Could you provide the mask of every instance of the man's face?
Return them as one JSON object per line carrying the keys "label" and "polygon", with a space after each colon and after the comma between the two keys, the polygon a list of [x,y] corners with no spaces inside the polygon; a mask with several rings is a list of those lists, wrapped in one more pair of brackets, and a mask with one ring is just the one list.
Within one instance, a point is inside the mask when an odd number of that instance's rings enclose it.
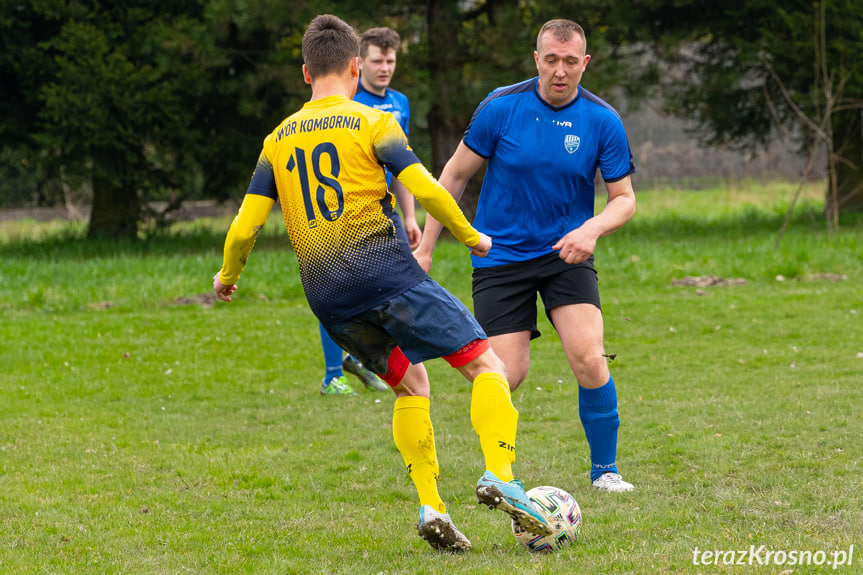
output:
{"label": "man's face", "polygon": [[539,93],[551,106],[560,107],[570,102],[576,97],[578,86],[591,56],[585,54],[584,40],[577,34],[573,34],[569,41],[559,41],[552,32],[545,32],[540,40],[539,51],[534,52],[535,59],[539,76]]}
{"label": "man's face", "polygon": [[396,67],[396,54],[395,50],[382,51],[379,46],[369,45],[367,53],[365,57],[360,59],[361,82],[365,88],[374,93],[383,95],[390,83]]}

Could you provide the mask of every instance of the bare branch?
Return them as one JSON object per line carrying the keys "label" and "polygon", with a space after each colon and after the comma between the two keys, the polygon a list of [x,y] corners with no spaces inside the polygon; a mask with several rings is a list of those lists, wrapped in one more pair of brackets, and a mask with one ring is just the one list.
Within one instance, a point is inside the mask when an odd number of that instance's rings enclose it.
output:
{"label": "bare branch", "polygon": [[769,93],[767,81],[762,84],[763,94],[774,123],[778,128],[783,138],[788,138],[788,133],[784,126],[784,124],[781,120]]}
{"label": "bare branch", "polygon": [[834,112],[839,112],[853,110],[858,109],[863,110],[863,100],[856,100],[848,99],[842,98],[844,99],[839,99],[837,104],[834,108]]}
{"label": "bare branch", "polygon": [[775,242],[775,249],[778,249],[782,238],[790,223],[793,212],[805,184],[812,177],[812,170],[813,158],[815,151],[814,147],[810,146],[807,154],[805,167],[801,175],[801,180],[795,192],[785,218]]}
{"label": "bare branch", "polygon": [[[801,122],[814,132],[823,140],[829,143],[830,139],[822,127],[817,124],[806,115],[796,104],[782,81],[769,63],[765,61],[764,64],[771,76],[778,85],[787,103],[794,113],[797,115]],[[829,116],[829,113],[825,115]]]}
{"label": "bare branch", "polygon": [[863,184],[857,186],[849,192],[838,201],[840,206],[844,205],[852,200],[856,195],[863,193]]}

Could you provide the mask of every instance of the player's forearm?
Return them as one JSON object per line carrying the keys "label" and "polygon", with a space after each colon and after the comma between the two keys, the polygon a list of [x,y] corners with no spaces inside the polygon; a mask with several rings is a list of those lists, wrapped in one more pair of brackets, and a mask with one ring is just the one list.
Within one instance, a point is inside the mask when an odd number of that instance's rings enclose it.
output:
{"label": "player's forearm", "polygon": [[416,251],[417,256],[427,256],[431,257],[438,238],[443,228],[442,224],[429,214],[427,214],[425,220],[422,239],[419,246]]}
{"label": "player's forearm", "polygon": [[421,164],[413,164],[401,172],[397,178],[410,190],[430,217],[426,218],[426,231],[430,223],[436,224],[435,240],[442,224],[448,228],[455,238],[468,247],[476,245],[479,241],[479,234],[469,223],[453,197],[441,184],[437,182]]}
{"label": "player's forearm", "polygon": [[270,198],[254,194],[247,194],[244,199],[239,211],[232,223],[225,240],[223,260],[223,264],[219,274],[219,281],[225,285],[233,285],[238,279],[254,246],[257,234],[266,222],[275,201]]}
{"label": "player's forearm", "polygon": [[415,209],[413,196],[410,193],[395,177],[392,181],[392,188],[394,193],[401,208],[402,214],[405,220],[411,219],[415,219]]}
{"label": "player's forearm", "polygon": [[614,232],[631,220],[636,210],[636,201],[634,192],[628,180],[609,185],[609,200],[604,209],[588,222],[594,227],[598,237],[604,237]]}

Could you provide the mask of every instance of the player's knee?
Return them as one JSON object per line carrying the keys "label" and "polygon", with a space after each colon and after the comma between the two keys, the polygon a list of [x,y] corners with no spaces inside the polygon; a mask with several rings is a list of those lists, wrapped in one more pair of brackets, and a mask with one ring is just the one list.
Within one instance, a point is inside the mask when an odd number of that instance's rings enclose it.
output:
{"label": "player's knee", "polygon": [[409,365],[400,381],[393,389],[397,397],[405,396],[406,395],[411,396],[430,397],[430,383],[424,365],[420,364],[413,364]]}
{"label": "player's knee", "polygon": [[509,378],[509,375],[507,367],[503,360],[495,353],[493,349],[489,348],[480,358],[483,362],[482,364],[486,371],[491,371],[502,374]]}
{"label": "player's knee", "polygon": [[510,386],[513,391],[525,380],[528,370],[526,365],[521,369],[517,369],[513,370],[511,369],[507,371],[507,378],[509,382]]}
{"label": "player's knee", "polygon": [[467,363],[457,368],[469,381],[473,381],[478,374],[493,372],[506,376],[506,368],[504,364],[489,347],[482,353]]}
{"label": "player's knee", "polygon": [[577,363],[574,371],[579,383],[582,387],[591,388],[599,387],[606,383],[609,377],[609,372],[606,358],[601,353],[583,358],[583,360]]}

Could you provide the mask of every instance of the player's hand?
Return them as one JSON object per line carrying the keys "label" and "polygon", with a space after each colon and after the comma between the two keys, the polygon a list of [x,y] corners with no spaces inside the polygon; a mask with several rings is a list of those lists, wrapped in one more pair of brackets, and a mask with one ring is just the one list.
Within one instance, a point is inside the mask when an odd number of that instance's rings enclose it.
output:
{"label": "player's hand", "polygon": [[413,251],[419,246],[422,238],[422,232],[417,223],[415,218],[405,218],[403,222],[404,226],[409,242],[410,247]]}
{"label": "player's hand", "polygon": [[238,289],[236,284],[228,286],[222,284],[219,278],[221,272],[217,272],[213,278],[213,288],[218,298],[226,302],[231,302],[232,300],[231,295]]}
{"label": "player's hand", "polygon": [[420,266],[426,273],[430,273],[432,265],[432,253],[429,251],[425,251],[418,249],[413,252],[413,254],[417,262]]}
{"label": "player's hand", "polygon": [[492,238],[485,234],[479,231],[480,241],[476,245],[470,248],[470,254],[475,256],[482,257],[486,257],[488,253],[492,246]]}
{"label": "player's hand", "polygon": [[592,255],[596,245],[597,238],[588,233],[581,227],[571,231],[565,235],[552,246],[553,249],[559,252],[559,257],[567,263],[572,264],[584,262]]}

